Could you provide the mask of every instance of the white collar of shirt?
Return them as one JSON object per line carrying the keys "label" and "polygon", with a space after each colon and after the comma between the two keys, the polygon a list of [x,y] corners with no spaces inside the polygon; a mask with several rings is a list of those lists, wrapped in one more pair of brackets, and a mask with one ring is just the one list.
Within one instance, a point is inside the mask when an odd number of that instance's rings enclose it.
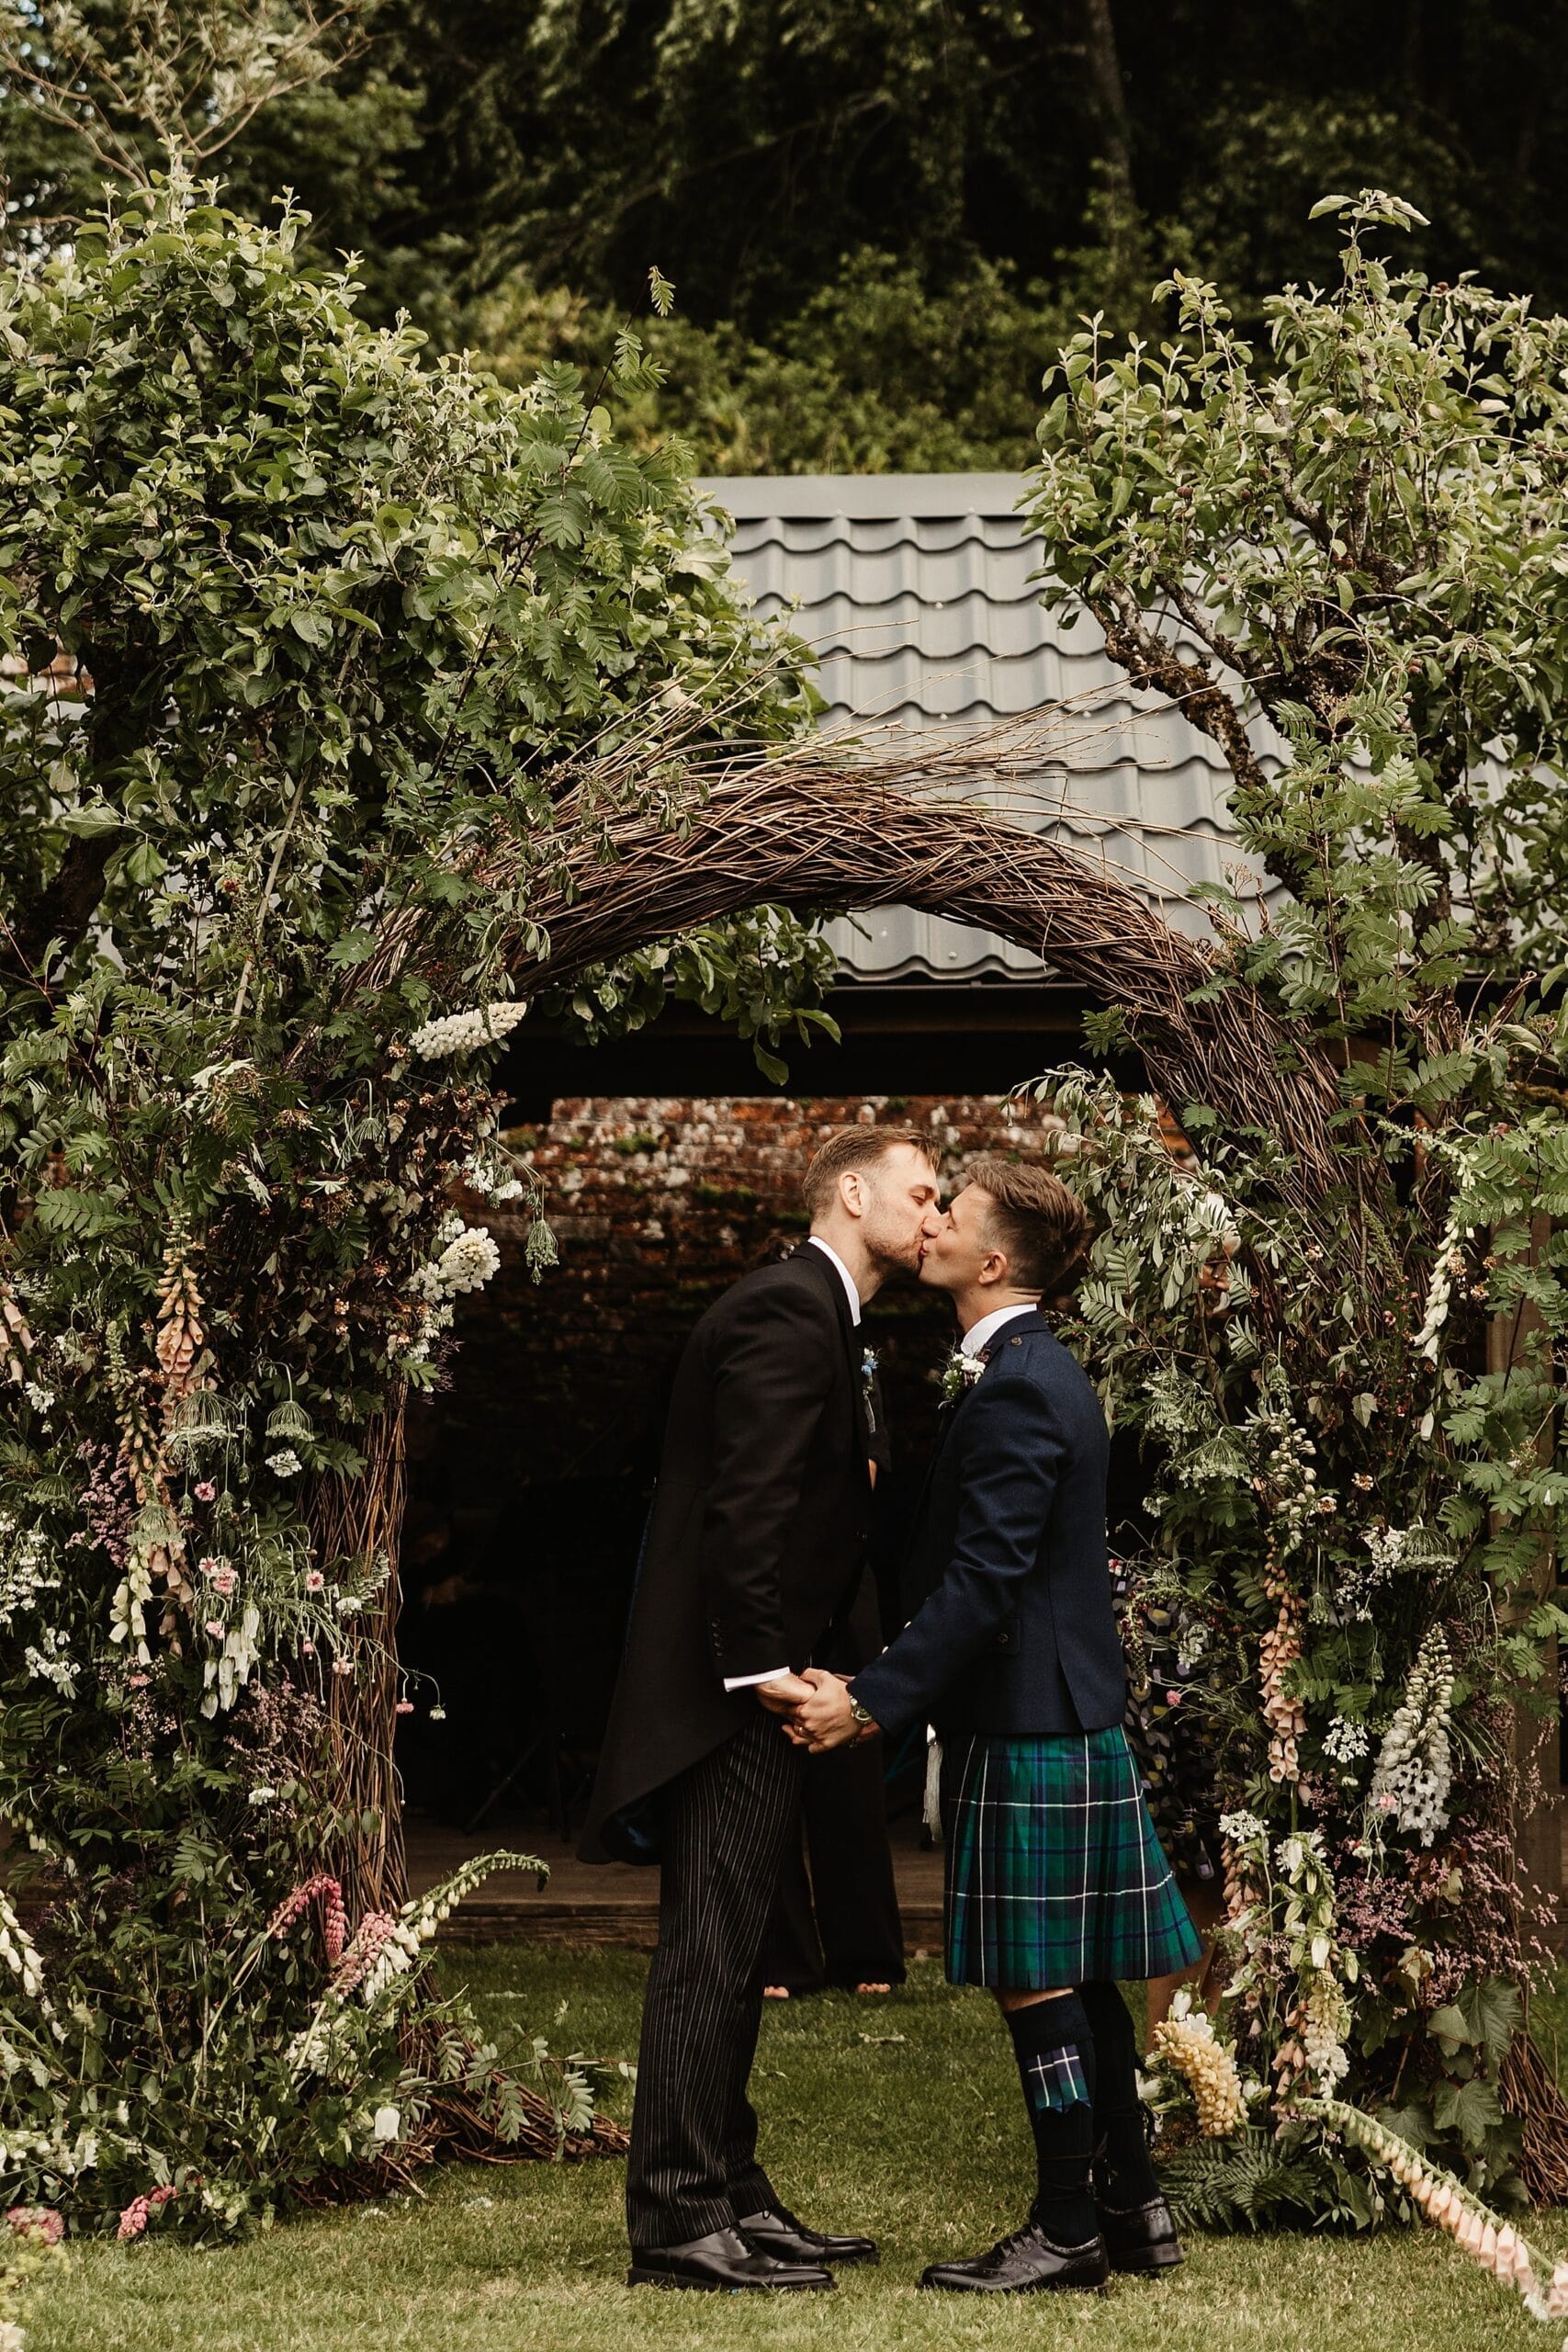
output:
{"label": "white collar of shirt", "polygon": [[984,1317],[964,1334],[961,1345],[963,1353],[971,1356],[976,1355],[989,1342],[1007,1322],[1014,1317],[1037,1311],[1034,1302],[998,1308]]}
{"label": "white collar of shirt", "polygon": [[853,1279],[844,1262],[833,1248],[821,1237],[810,1235],[809,1243],[824,1253],[837,1271],[848,1298],[852,1324],[858,1328],[862,1318],[861,1300]]}

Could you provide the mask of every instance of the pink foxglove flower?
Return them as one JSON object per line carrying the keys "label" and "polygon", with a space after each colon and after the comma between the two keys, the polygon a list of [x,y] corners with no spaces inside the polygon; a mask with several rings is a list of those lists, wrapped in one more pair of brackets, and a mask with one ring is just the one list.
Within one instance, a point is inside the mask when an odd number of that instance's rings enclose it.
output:
{"label": "pink foxglove flower", "polygon": [[320,1897],[323,1905],[322,1918],[323,1939],[328,1962],[335,1968],[342,1956],[346,1938],[346,1917],[340,1882],[329,1873],[319,1872],[294,1889],[276,1908],[267,1927],[268,1937],[280,1938],[298,1919],[312,1901]]}

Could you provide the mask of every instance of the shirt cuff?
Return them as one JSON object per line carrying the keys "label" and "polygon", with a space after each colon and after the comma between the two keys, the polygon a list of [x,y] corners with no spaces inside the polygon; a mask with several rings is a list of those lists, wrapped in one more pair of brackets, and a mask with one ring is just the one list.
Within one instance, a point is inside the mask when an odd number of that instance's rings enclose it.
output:
{"label": "shirt cuff", "polygon": [[792,1670],[786,1666],[739,1678],[725,1678],[724,1688],[727,1692],[780,1679],[788,1676]]}

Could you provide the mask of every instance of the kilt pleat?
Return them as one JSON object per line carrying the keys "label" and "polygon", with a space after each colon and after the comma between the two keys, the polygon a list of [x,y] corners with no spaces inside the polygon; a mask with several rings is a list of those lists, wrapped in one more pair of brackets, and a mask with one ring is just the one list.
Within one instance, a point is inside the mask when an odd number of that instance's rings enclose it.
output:
{"label": "kilt pleat", "polygon": [[953,1984],[1044,1990],[1104,1980],[1142,1980],[1179,1971],[1201,1958],[1201,1946],[1158,1839],[1123,1731],[1119,1725],[1091,1733],[1017,1736],[977,1735],[954,1742],[943,1757],[947,1974]]}

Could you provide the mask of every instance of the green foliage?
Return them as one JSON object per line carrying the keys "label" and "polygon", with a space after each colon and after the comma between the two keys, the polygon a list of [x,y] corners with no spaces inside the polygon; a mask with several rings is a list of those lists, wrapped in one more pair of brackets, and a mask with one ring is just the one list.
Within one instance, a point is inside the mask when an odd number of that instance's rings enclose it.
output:
{"label": "green foliage", "polygon": [[[1439,288],[1378,257],[1416,218],[1397,198],[1325,198],[1346,235],[1338,281],[1271,299],[1263,352],[1237,334],[1212,286],[1176,280],[1180,341],[1120,346],[1096,328],[1073,339],[1051,384],[1032,496],[1050,604],[1091,617],[1134,684],[1177,702],[1225,758],[1246,869],[1210,897],[1219,938],[1208,995],[1247,980],[1293,1023],[1304,1056],[1339,1070],[1338,1189],[1308,1209],[1287,1180],[1289,1139],[1223,1131],[1201,1105],[1174,1106],[1195,1157],[1172,1157],[1150,1105],[1061,1071],[1043,1082],[1102,1228],[1079,1299],[1081,1338],[1115,1419],[1139,1434],[1149,1478],[1146,1532],[1128,1551],[1134,1635],[1178,1679],[1189,1776],[1218,1780],[1229,1881],[1230,2013],[1243,2057],[1282,2106],[1346,2075],[1361,2107],[1398,2098],[1404,2131],[1446,2144],[1475,2188],[1509,2181],[1519,2142],[1499,2088],[1529,1972],[1512,1872],[1514,1809],[1532,1800],[1514,1763],[1509,1709],[1555,1710],[1546,1674],[1567,1620],[1554,1572],[1568,1475],[1556,1408],[1568,1362],[1568,1254],[1550,1229],[1568,1201],[1562,911],[1568,424],[1561,389],[1568,326],[1472,283]],[[1201,2194],[1247,2207],[1220,2152]]]}
{"label": "green foliage", "polygon": [[[1272,288],[1321,277],[1330,248],[1306,214],[1320,189],[1377,180],[1406,189],[1431,222],[1421,253],[1435,278],[1476,266],[1551,308],[1568,297],[1562,158],[1562,51],[1547,14],[1463,0],[1411,21],[1333,0],[1224,16],[1194,0],[1113,0],[1102,9],[987,0],[915,7],[823,0],[802,11],[751,0],[584,7],[579,0],[365,0],[314,40],[331,78],[277,73],[279,50],[332,12],[303,0],[94,0],[67,11],[122,68],[115,89],[90,52],[78,58],[73,103],[51,109],[27,74],[43,47],[34,0],[15,0],[0,31],[0,145],[17,234],[62,243],[98,204],[105,170],[162,164],[165,117],[191,159],[219,153],[236,206],[264,220],[285,187],[312,213],[320,253],[360,254],[372,316],[389,321],[405,307],[442,347],[470,342],[521,368],[547,331],[569,334],[598,368],[657,259],[682,291],[652,430],[686,432],[714,471],[1023,465],[1042,369],[1084,313],[1142,329],[1149,282],[1174,266],[1224,281],[1249,327]],[[199,72],[214,29],[226,52],[267,35],[275,94],[252,114]],[[179,65],[141,113],[126,107],[124,64],[153,28]]]}
{"label": "green foliage", "polygon": [[1382,2208],[1370,2183],[1320,2149],[1299,2145],[1299,2133],[1280,2138],[1272,2129],[1254,2125],[1225,2142],[1198,2142],[1178,2151],[1162,2166],[1162,2183],[1176,2215],[1182,2223],[1215,2230],[1257,2229],[1335,2222],[1362,2228]]}
{"label": "green foliage", "polygon": [[[397,1911],[389,1737],[400,1690],[389,1645],[397,1429],[405,1388],[438,1378],[459,1300],[494,1270],[495,1246],[452,1204],[457,1191],[538,1204],[503,1145],[491,1075],[545,940],[528,922],[531,887],[628,806],[672,826],[671,768],[690,744],[787,737],[812,715],[797,646],[756,626],[728,586],[726,556],[672,458],[618,442],[607,403],[646,383],[646,360],[629,334],[591,392],[564,364],[514,391],[357,320],[348,280],[302,267],[298,216],[260,231],[176,176],[128,199],[62,256],[0,277],[0,1813],[17,1833],[6,1871],[38,1911],[28,1943],[14,1921],[0,2120],[7,2193],[62,2200],[95,2225],[144,2195],[155,2224],[236,2230],[301,2192],[344,2190],[435,2145],[437,2091],[504,2137],[538,2125],[538,2091],[497,2082],[491,2053],[421,1979],[436,1904]],[[763,1039],[812,1018],[824,968],[809,929],[765,909],[606,975],[647,1018],[669,972]],[[342,1879],[367,1971],[344,1990],[268,1922],[294,1888]],[[581,2126],[586,2086],[543,2068],[547,2130]],[[537,1214],[525,1250],[536,1273],[554,1251]]]}

